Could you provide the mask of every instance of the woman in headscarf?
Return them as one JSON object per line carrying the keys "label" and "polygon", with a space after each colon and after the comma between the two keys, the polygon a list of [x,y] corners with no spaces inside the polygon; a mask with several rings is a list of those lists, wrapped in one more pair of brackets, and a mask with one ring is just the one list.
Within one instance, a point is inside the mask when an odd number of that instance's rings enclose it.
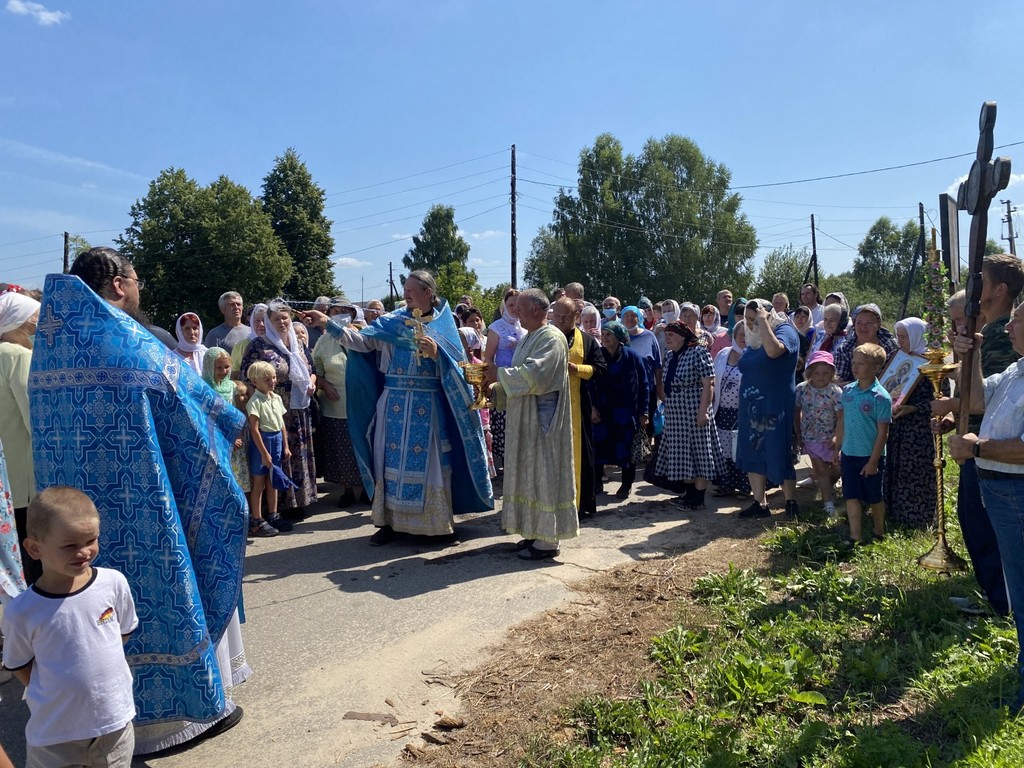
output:
{"label": "woman in headscarf", "polygon": [[723,454],[722,471],[713,480],[716,487],[715,496],[750,496],[750,486],[747,474],[737,468],[734,458],[738,418],[739,400],[742,376],[738,363],[745,350],[746,326],[742,321],[734,326],[729,347],[720,351],[713,360],[715,379],[713,413]]}
{"label": "woman in headscarf", "polygon": [[873,343],[882,347],[889,357],[897,350],[897,343],[892,334],[882,326],[882,312],[876,303],[868,303],[858,307],[853,317],[853,333],[848,333],[843,343],[837,348],[833,344],[833,355],[836,368],[836,382],[842,386],[854,380],[851,366],[854,349],[861,344]]}
{"label": "woman in headscarf", "polygon": [[652,330],[658,340],[659,346],[663,360],[667,359],[667,354],[668,350],[665,344],[664,335],[665,328],[669,322],[674,322],[679,319],[679,304],[675,300],[669,299],[661,301],[661,317]]}
{"label": "woman in headscarf", "polygon": [[[883,492],[887,519],[905,526],[924,529],[934,522],[937,492],[933,464],[935,456],[933,439],[930,426],[933,387],[924,376],[920,376],[914,388],[903,401],[893,401],[892,418],[886,448],[886,460],[883,472]],[[925,336],[927,325],[921,318],[912,317],[897,321],[894,327],[897,342],[901,351],[914,356],[918,365],[928,362],[923,356],[926,348]]]}
{"label": "woman in headscarf", "polygon": [[[469,324],[458,329],[466,354],[469,363],[482,363],[482,348],[483,342],[480,334],[476,328]],[[488,471],[489,476],[493,479],[497,475],[494,464],[493,455],[493,444],[491,430],[490,409],[484,408],[477,411],[483,431],[486,448]],[[481,317],[478,310],[472,309],[477,312],[477,318]]]}
{"label": "woman in headscarf", "polygon": [[824,305],[822,327],[816,330],[809,354],[819,351],[826,351],[832,353],[842,344],[846,337],[848,320],[847,310],[837,303]]}
{"label": "woman in headscarf", "polygon": [[251,308],[249,321],[250,331],[247,337],[236,343],[233,347],[231,353],[233,374],[235,378],[242,379],[241,362],[245,352],[253,339],[265,337],[266,328],[266,319],[267,305],[263,303],[257,303]]}
{"label": "woman in headscarf", "polygon": [[194,370],[197,374],[202,375],[203,359],[207,349],[202,343],[203,333],[203,328],[200,318],[195,313],[187,312],[178,317],[175,326],[175,332],[178,342],[175,352],[185,360],[186,364]]}
{"label": "woman in headscarf", "polygon": [[283,467],[296,487],[279,493],[279,510],[285,526],[275,525],[280,530],[290,530],[289,520],[302,520],[306,515],[305,508],[317,500],[316,474],[311,417],[309,407],[312,394],[316,391],[316,378],[313,372],[313,360],[308,350],[300,346],[293,327],[290,307],[282,301],[275,301],[268,306],[265,337],[252,339],[242,359],[243,377],[252,363],[258,360],[269,362],[275,369],[277,380],[275,391],[281,396],[287,408],[284,420],[291,454],[290,467]]}
{"label": "woman in headscarf", "polygon": [[711,335],[711,341],[709,352],[713,360],[721,350],[729,347],[732,340],[731,334],[722,321],[719,309],[712,304],[706,304],[701,311],[701,328]]}
{"label": "woman in headscarf", "polygon": [[601,316],[597,308],[590,304],[586,304],[581,311],[581,330],[599,340],[601,335]]}
{"label": "woman in headscarf", "polygon": [[[346,508],[356,502],[357,498],[368,499],[363,486],[348,428],[347,391],[346,383],[348,352],[335,336],[323,332],[311,353],[319,386],[317,396],[320,406],[320,450],[317,457],[317,466],[324,480],[339,485],[341,490],[337,503],[338,508]],[[329,306],[327,314],[343,327],[356,324],[356,308],[343,299],[334,299]]]}
{"label": "woman in headscarf", "polygon": [[[29,500],[36,494],[32,456],[31,423],[28,395],[28,384],[33,344],[40,305],[38,301],[13,291],[0,294],[0,439],[5,451],[19,545],[23,543],[26,533],[26,513]],[[21,558],[27,584],[32,585],[42,573],[41,564],[21,549]]]}
{"label": "woman in headscarf", "polygon": [[817,333],[812,323],[812,309],[802,304],[794,310],[791,316],[792,323],[799,334],[800,350],[797,366],[796,375],[797,384],[802,382],[804,377],[804,366],[809,356],[813,341]]}
{"label": "woman in headscarf", "polygon": [[[484,362],[494,364],[499,367],[510,367],[517,345],[526,334],[519,321],[517,306],[518,291],[512,287],[505,291],[500,317],[491,323],[487,332],[486,347],[484,351]],[[496,409],[491,411],[491,420],[493,456],[499,475],[503,472],[505,439],[505,412]]]}
{"label": "woman in headscarf", "polygon": [[[649,396],[647,415],[652,420],[661,394],[663,369],[661,349],[654,334],[643,326],[644,318],[643,312],[639,307],[631,305],[623,308],[620,321],[625,327],[629,335],[629,348],[643,361],[647,380],[651,389]],[[634,458],[639,460],[640,456]]]}
{"label": "woman in headscarf", "polygon": [[722,467],[720,443],[711,414],[714,380],[713,364],[708,350],[699,344],[696,336],[690,328],[680,321],[666,324],[665,335],[670,354],[664,381],[665,397],[665,424],[658,451],[656,475],[665,478],[671,483],[680,483],[685,491],[673,503],[687,510],[705,510],[705,493],[709,480],[718,474]]}
{"label": "woman in headscarf", "polygon": [[633,459],[633,446],[637,433],[646,428],[650,385],[643,362],[630,347],[630,335],[622,323],[616,320],[605,322],[602,330],[601,341],[607,365],[606,373],[599,378],[592,391],[593,401],[592,414],[595,464],[598,492],[602,492],[600,481],[606,464],[618,465],[622,470],[622,483],[615,495],[620,498],[628,497],[637,472]]}

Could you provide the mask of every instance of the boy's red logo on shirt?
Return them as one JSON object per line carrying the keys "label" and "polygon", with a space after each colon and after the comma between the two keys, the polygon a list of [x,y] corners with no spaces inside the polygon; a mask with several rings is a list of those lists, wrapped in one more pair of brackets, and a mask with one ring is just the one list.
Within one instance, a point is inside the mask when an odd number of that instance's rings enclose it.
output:
{"label": "boy's red logo on shirt", "polygon": [[114,610],[112,607],[108,607],[101,615],[97,621],[97,625],[102,625],[111,621],[114,619]]}

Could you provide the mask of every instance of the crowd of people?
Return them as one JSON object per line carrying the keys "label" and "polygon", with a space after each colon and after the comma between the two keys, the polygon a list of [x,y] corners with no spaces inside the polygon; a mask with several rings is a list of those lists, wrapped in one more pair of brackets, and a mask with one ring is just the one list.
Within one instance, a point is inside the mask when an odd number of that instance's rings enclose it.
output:
{"label": "crowd of people", "polygon": [[[378,301],[359,308],[344,297],[317,297],[311,310],[297,311],[280,299],[247,308],[237,291],[219,297],[224,322],[204,335],[198,307],[183,308],[171,335],[152,325],[139,306],[145,281],[116,250],[96,247],[78,256],[68,275],[50,275],[41,295],[11,287],[0,295],[0,591],[4,604],[4,663],[29,687],[28,751],[46,765],[51,754],[80,755],[82,741],[103,739],[110,754],[147,754],[218,734],[242,718],[229,690],[250,675],[242,644],[241,575],[246,541],[292,531],[318,499],[318,478],[337,486],[337,507],[369,503],[373,547],[410,535],[453,540],[457,515],[489,511],[501,498],[501,523],[524,560],[549,560],[613,499],[629,499],[638,480],[670,491],[673,505],[692,513],[708,508],[708,495],[741,499],[740,518],[771,518],[768,492],[781,488],[784,515],[799,518],[796,465],[804,452],[827,516],[837,518],[836,499],[844,499],[850,548],[885,538],[888,525],[928,527],[935,510],[933,430],[949,430],[960,401],[934,395],[928,383],[888,390],[879,378],[898,352],[924,363],[926,322],[906,317],[887,330],[877,304],[850,307],[845,296],[804,285],[793,310],[786,294],[747,300],[724,288],[707,304],[678,299],[589,302],[581,283],[570,283],[550,297],[540,289],[508,290],[490,323],[467,295],[450,305],[426,270],[407,275],[401,304],[390,313]],[[985,261],[976,410],[998,410],[949,443],[954,456],[963,461],[958,506],[965,539],[982,591],[1000,615],[1024,595],[1024,570],[1012,493],[1024,479],[1024,420],[1015,381],[1024,341],[1024,318],[1009,317],[1024,280],[1019,259],[1001,254]],[[106,719],[65,723],[52,696],[81,680],[61,672],[75,655],[65,646],[81,642],[38,606],[55,599],[84,612],[109,592],[111,629],[94,640],[106,655],[127,657],[131,710],[119,703]],[[963,354],[976,341],[965,336],[963,292],[949,299],[955,350]],[[480,410],[462,367],[478,362],[493,408]],[[97,695],[125,696],[125,675],[113,660]],[[620,485],[604,493],[617,466]]]}

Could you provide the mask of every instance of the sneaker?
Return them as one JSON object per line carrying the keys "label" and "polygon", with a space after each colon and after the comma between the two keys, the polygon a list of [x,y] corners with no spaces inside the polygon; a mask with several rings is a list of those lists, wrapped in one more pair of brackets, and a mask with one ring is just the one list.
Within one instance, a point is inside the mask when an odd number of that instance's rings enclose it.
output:
{"label": "sneaker", "polygon": [[827,502],[822,506],[824,506],[824,510],[830,520],[834,520],[838,518],[838,514],[835,507],[834,502]]}
{"label": "sneaker", "polygon": [[280,514],[266,516],[265,520],[268,524],[280,532],[287,532],[292,531],[294,527],[292,523],[282,518]]}
{"label": "sneaker", "polygon": [[796,484],[798,488],[810,488],[814,486],[814,478],[809,476],[801,480]]}
{"label": "sneaker", "polygon": [[984,615],[988,611],[973,600],[969,598],[954,596],[950,596],[949,601],[963,613],[969,615]]}
{"label": "sneaker", "polygon": [[250,522],[249,535],[255,538],[267,538],[277,536],[279,532],[276,528],[272,527],[265,519],[261,518],[257,520],[255,518]]}
{"label": "sneaker", "polygon": [[785,502],[785,513],[788,518],[795,520],[799,518],[800,511],[799,506],[796,501],[791,499]]}
{"label": "sneaker", "polygon": [[738,513],[738,517],[745,518],[765,518],[771,516],[771,512],[769,507],[754,501],[750,506]]}

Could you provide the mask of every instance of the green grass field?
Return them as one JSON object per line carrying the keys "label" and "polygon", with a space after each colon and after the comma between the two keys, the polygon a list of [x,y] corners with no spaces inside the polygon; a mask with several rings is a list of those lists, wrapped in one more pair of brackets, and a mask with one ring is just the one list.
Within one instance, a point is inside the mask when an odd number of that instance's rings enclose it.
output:
{"label": "green grass field", "polygon": [[[893,532],[882,542],[854,550],[845,549],[846,524],[827,521],[815,503],[804,521],[779,526],[761,541],[770,554],[770,566],[764,574],[733,568],[697,580],[690,594],[681,596],[679,623],[652,640],[650,652],[661,673],[642,683],[638,697],[626,700],[585,699],[562,714],[574,737],[566,741],[538,738],[523,765],[586,768],[696,766],[878,767],[883,766],[1024,766],[1024,717],[1014,718],[996,703],[1017,693],[1014,665],[1018,646],[1012,622],[991,615],[967,617],[948,601],[951,595],[972,596],[976,587],[972,573],[945,577],[917,566],[916,558],[932,547],[933,532]],[[957,552],[964,553],[951,503],[949,536]],[[945,485],[956,489],[956,464],[949,463]]]}

